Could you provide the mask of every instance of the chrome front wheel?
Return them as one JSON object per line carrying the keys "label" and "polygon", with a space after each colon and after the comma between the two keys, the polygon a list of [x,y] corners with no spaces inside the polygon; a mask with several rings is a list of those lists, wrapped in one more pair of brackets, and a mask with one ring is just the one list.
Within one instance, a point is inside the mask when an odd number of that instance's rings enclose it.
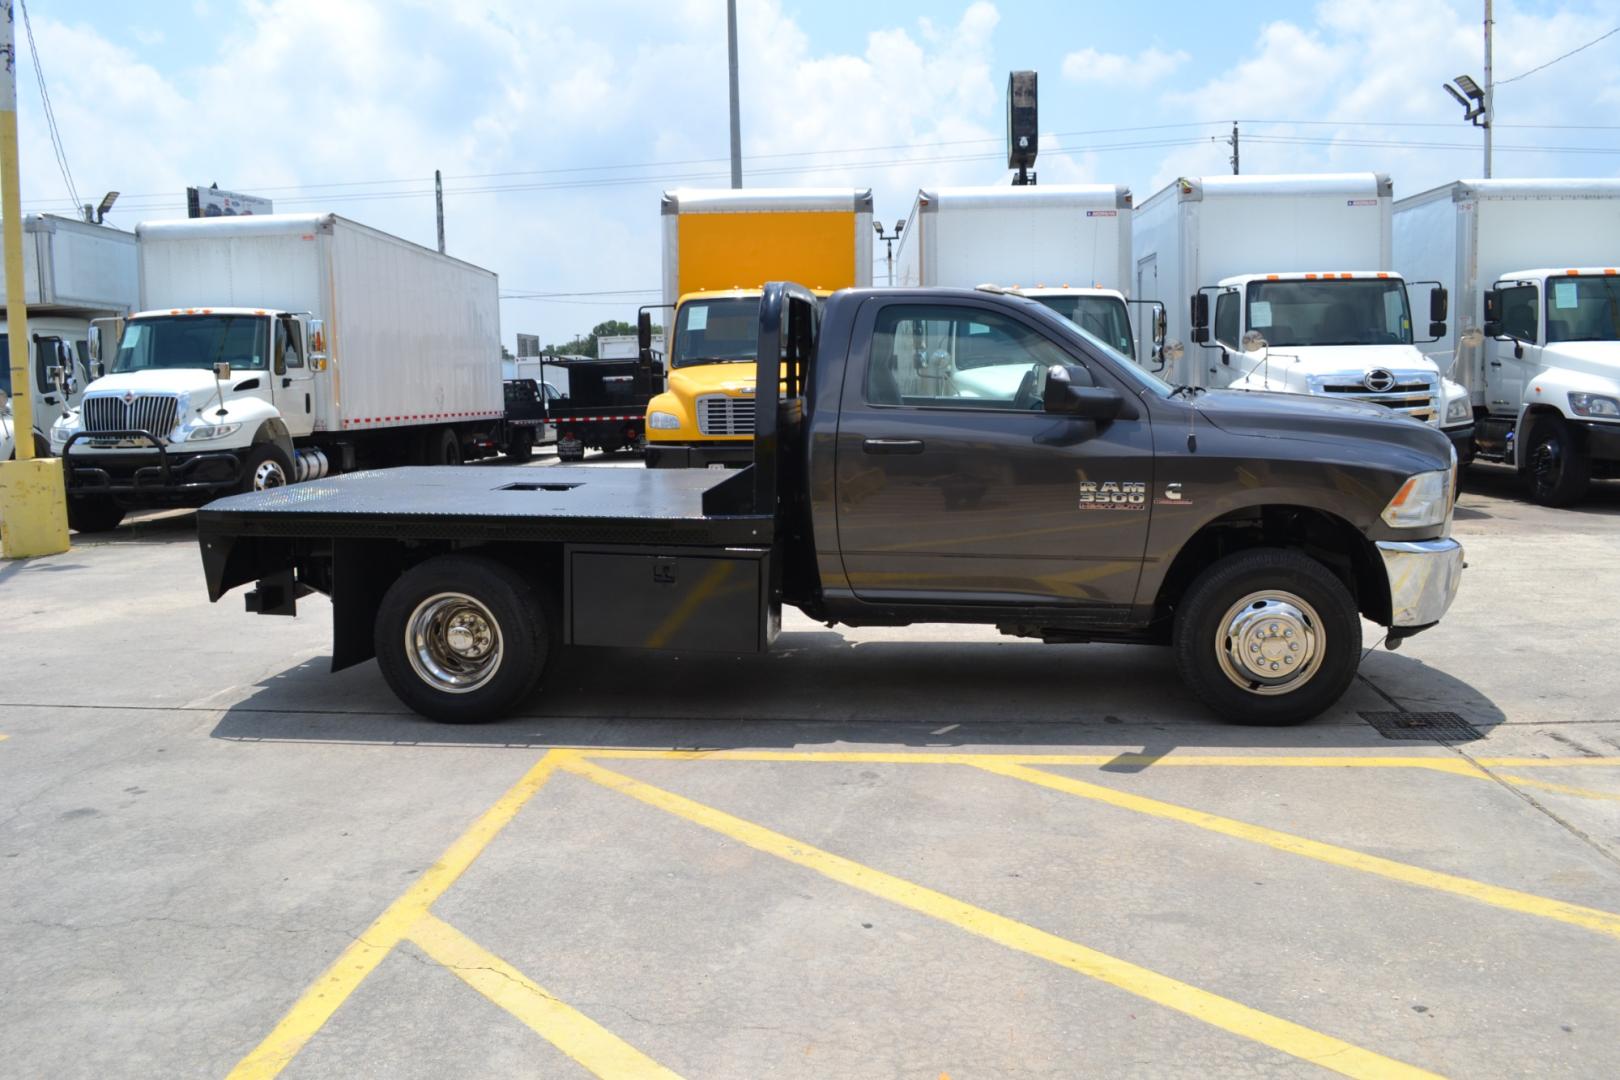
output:
{"label": "chrome front wheel", "polygon": [[1288,592],[1268,590],[1249,594],[1231,606],[1223,617],[1215,646],[1222,670],[1235,685],[1259,695],[1289,694],[1310,681],[1319,668],[1318,660],[1326,647],[1326,632],[1315,609],[1298,595]]}
{"label": "chrome front wheel", "polygon": [[504,643],[499,623],[487,607],[474,597],[459,592],[445,592],[428,597],[418,604],[407,621],[405,631],[405,648],[412,667],[418,677],[435,688],[448,693],[468,693],[487,685],[498,672],[504,656]]}

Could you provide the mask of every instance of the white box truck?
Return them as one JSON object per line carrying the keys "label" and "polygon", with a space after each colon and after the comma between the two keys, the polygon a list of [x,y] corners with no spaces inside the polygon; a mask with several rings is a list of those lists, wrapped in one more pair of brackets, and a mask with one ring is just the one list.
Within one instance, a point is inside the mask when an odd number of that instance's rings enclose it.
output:
{"label": "white box truck", "polygon": [[1563,506],[1580,500],[1593,478],[1620,478],[1620,179],[1507,179],[1457,181],[1397,202],[1394,217],[1394,264],[1405,273],[1439,278],[1453,289],[1456,325],[1440,339],[1445,356],[1455,358],[1454,375],[1467,385],[1476,419],[1474,455],[1481,460],[1511,464],[1526,477],[1532,498],[1545,505]]}
{"label": "white box truck", "polygon": [[[28,387],[12,387],[9,366],[9,323],[5,316],[5,273],[0,265],[0,388],[8,397],[25,389],[31,398],[36,456],[50,453],[48,434],[56,421],[75,404],[89,380],[88,333],[92,319],[127,314],[138,302],[136,238],[133,233],[55,215],[26,215],[23,220],[24,275],[28,332],[33,344]],[[12,457],[15,450],[8,404],[0,421],[0,461]]]}
{"label": "white box truck", "polygon": [[82,403],[53,426],[51,443],[64,456],[71,525],[85,532],[113,528],[132,507],[200,505],[221,494],[277,486],[359,467],[455,463],[497,441],[503,410],[497,275],[333,214],[233,217],[144,223],[138,226],[141,310],[126,320],[92,326],[91,355],[100,376],[85,389]]}
{"label": "white box truck", "polygon": [[[1392,185],[1383,173],[1182,177],[1136,208],[1132,238],[1140,297],[1163,300],[1168,311],[1167,351],[1181,358],[1165,376],[1178,384],[1354,398],[1378,403],[1444,430],[1460,452],[1468,446],[1473,422],[1465,388],[1445,377],[1444,368],[1419,348],[1440,338],[1448,294],[1438,280],[1407,282],[1392,268]],[[1411,293],[1426,296],[1427,335],[1415,334]]]}
{"label": "white box truck", "polygon": [[1130,317],[1132,198],[1129,188],[1119,185],[1080,185],[945,187],[920,189],[896,250],[892,284],[902,287],[934,286],[971,288],[988,283],[1041,301],[1125,355],[1155,367],[1161,364],[1162,304],[1149,319],[1139,320],[1160,332],[1139,343]]}

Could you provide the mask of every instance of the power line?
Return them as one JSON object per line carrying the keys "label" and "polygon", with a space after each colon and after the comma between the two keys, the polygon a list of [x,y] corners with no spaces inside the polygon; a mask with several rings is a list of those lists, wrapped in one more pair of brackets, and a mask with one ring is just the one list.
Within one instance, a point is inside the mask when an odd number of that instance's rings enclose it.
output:
{"label": "power line", "polygon": [[1596,38],[1540,65],[1518,75],[1505,79],[1496,80],[1494,84],[1497,87],[1520,80],[1555,64],[1597,44],[1620,31],[1619,25]]}
{"label": "power line", "polygon": [[[42,101],[43,110],[56,159],[68,192],[75,214],[79,211],[81,203],[71,173],[49,95],[32,28],[26,0],[19,0],[37,82]],[[7,57],[9,64],[15,57]]]}

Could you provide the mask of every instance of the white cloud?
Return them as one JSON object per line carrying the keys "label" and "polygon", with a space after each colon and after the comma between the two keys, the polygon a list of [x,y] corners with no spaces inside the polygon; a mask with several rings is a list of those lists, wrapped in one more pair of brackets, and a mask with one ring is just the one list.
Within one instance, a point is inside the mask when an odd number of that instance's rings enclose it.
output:
{"label": "white cloud", "polygon": [[1066,80],[1083,83],[1088,82],[1129,85],[1138,87],[1150,85],[1171,74],[1191,57],[1184,51],[1167,52],[1156,47],[1147,47],[1134,56],[1102,52],[1088,47],[1068,54],[1063,58],[1062,75]]}
{"label": "white cloud", "polygon": [[[536,5],[526,0],[466,0],[449,6],[420,0],[246,0],[190,67],[160,66],[152,51],[125,45],[86,22],[35,20],[56,110],[82,199],[112,188],[125,192],[111,219],[122,226],[183,212],[183,188],[200,183],[271,196],[280,210],[333,210],[424,244],[434,242],[432,170],[445,173],[448,247],[451,253],[497,270],[504,291],[574,292],[658,286],[658,196],[663,187],[728,182],[724,4],[692,0],[651,7],[631,0],[577,0]],[[918,185],[975,181],[1001,172],[1000,87],[990,68],[996,7],[981,2],[868,34],[859,53],[818,52],[779,0],[740,4],[745,176],[749,185],[871,185],[884,220],[907,215]],[[629,318],[650,296],[571,304],[503,304],[503,335],[509,343],[518,330],[561,341],[605,318]],[[65,212],[64,187],[36,110],[24,104],[24,204]],[[600,167],[659,161],[684,163],[633,170]],[[832,147],[873,147],[861,153],[827,154]]]}

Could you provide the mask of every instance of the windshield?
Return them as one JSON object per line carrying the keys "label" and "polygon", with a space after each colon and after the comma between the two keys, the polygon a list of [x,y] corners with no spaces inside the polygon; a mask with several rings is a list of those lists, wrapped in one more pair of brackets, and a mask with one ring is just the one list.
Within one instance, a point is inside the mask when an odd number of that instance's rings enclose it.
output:
{"label": "windshield", "polygon": [[248,315],[158,317],[132,321],[125,326],[112,371],[118,373],[146,370],[184,368],[210,369],[217,363],[225,362],[238,369],[263,369],[267,367],[268,347],[268,318]]}
{"label": "windshield", "polygon": [[1547,343],[1577,341],[1620,341],[1620,276],[1578,276],[1549,279],[1547,304]]}
{"label": "windshield", "polygon": [[1106,342],[1119,352],[1128,354],[1134,351],[1127,310],[1123,301],[1115,297],[1078,295],[1050,295],[1031,298],[1050,308],[1096,337]]}
{"label": "windshield", "polygon": [[754,361],[757,353],[759,299],[754,298],[688,301],[678,312],[671,366],[676,368],[714,362]]}
{"label": "windshield", "polygon": [[1315,281],[1254,281],[1247,288],[1248,329],[1259,332],[1269,347],[1412,344],[1413,336],[1405,286],[1401,280],[1371,279],[1344,279]]}

